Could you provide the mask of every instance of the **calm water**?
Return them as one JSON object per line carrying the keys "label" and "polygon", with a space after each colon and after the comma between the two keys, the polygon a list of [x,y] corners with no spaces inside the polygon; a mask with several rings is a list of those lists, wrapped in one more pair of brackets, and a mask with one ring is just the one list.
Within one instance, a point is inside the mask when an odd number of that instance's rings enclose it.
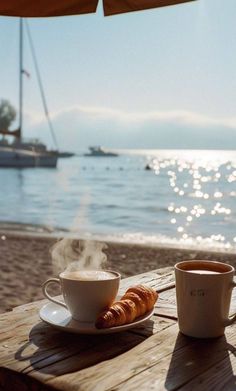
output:
{"label": "calm water", "polygon": [[[78,156],[70,159],[60,159],[58,169],[0,169],[0,220],[6,222],[18,222],[74,231],[85,237],[92,235],[105,236],[111,239],[167,244],[236,250],[236,152],[224,151],[137,151],[133,153],[127,153],[116,158],[96,158]],[[148,162],[151,166],[152,170],[144,170]]]}

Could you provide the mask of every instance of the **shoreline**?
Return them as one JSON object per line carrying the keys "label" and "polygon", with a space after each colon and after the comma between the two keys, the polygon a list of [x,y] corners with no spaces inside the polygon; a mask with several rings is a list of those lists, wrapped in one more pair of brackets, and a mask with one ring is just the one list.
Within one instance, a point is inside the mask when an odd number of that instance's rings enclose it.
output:
{"label": "shoreline", "polygon": [[10,222],[0,221],[0,238],[7,235],[19,237],[20,236],[27,236],[37,238],[48,238],[57,240],[65,237],[68,238],[84,240],[91,240],[113,244],[122,245],[132,245],[144,247],[150,247],[158,249],[189,251],[205,252],[215,254],[221,253],[222,254],[236,255],[236,248],[229,248],[213,246],[211,247],[200,243],[199,245],[193,244],[187,244],[180,241],[176,243],[174,240],[173,243],[163,241],[162,243],[154,241],[136,240],[132,240],[125,238],[122,236],[115,236],[103,234],[87,234],[82,235],[64,228],[46,226],[14,222]]}
{"label": "shoreline", "polygon": [[[50,253],[50,249],[57,239],[54,235],[43,233],[34,234],[27,232],[13,232],[6,230],[2,231],[0,226],[0,262],[1,266],[0,281],[0,312],[11,310],[16,306],[42,299],[43,297],[41,286],[44,281],[50,277],[56,276],[53,267]],[[105,251],[107,258],[105,268],[119,271],[123,277],[127,277],[160,268],[172,267],[176,263],[183,260],[203,259],[219,261],[229,263],[236,268],[236,258],[235,253],[202,250],[196,249],[172,248],[161,245],[162,246],[155,245],[105,241],[108,247]],[[60,294],[55,289],[54,294]]]}

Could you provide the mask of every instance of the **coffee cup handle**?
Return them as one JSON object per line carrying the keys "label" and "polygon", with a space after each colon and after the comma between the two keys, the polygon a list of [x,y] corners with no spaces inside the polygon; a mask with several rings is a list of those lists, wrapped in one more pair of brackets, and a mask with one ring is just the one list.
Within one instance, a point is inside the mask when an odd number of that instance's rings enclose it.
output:
{"label": "coffee cup handle", "polygon": [[62,306],[67,309],[67,307],[65,303],[61,301],[54,298],[55,297],[50,296],[48,292],[47,293],[47,288],[49,284],[53,283],[57,283],[61,286],[60,280],[57,278],[51,278],[49,279],[43,283],[42,288],[44,296],[48,299],[54,303],[55,303]]}
{"label": "coffee cup handle", "polygon": [[[233,315],[229,318],[225,320],[225,326],[228,326],[233,324],[236,320],[236,314]],[[233,281],[232,284],[231,288],[232,286],[233,290],[236,286],[236,281]]]}

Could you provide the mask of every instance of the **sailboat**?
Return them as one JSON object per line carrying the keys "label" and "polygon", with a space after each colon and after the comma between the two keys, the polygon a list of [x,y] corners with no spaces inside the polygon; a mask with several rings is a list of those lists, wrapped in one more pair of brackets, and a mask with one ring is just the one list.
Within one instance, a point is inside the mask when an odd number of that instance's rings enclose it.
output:
{"label": "sailboat", "polygon": [[[23,19],[20,17],[19,26],[19,100],[19,127],[14,131],[6,130],[4,129],[0,130],[2,137],[0,141],[0,167],[15,167],[19,168],[28,167],[51,167],[53,168],[57,166],[57,160],[60,153],[58,149],[52,150],[48,150],[45,144],[36,139],[29,141],[24,141],[22,135],[23,113],[23,77],[25,73],[23,63]],[[55,134],[50,120],[45,97],[34,50],[32,50],[32,54],[35,65],[36,73],[38,80],[46,116],[48,120],[49,126],[55,145],[57,145]],[[10,144],[5,136],[10,136],[14,137],[14,141]],[[33,47],[31,36],[28,35],[32,49]]]}

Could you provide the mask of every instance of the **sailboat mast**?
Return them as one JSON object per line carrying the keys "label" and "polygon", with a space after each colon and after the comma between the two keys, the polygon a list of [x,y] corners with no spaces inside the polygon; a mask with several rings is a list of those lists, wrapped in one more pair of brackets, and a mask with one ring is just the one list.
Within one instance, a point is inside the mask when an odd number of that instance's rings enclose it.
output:
{"label": "sailboat mast", "polygon": [[21,142],[22,133],[23,113],[23,20],[24,19],[20,18],[19,23],[19,139]]}
{"label": "sailboat mast", "polygon": [[53,140],[55,146],[57,150],[59,149],[53,125],[50,118],[49,111],[47,105],[46,98],[41,77],[37,60],[36,53],[34,47],[33,41],[27,19],[25,21],[25,30],[28,37],[29,42],[32,56],[35,68],[36,74],[37,79],[43,104],[45,115],[47,119],[49,127]]}

